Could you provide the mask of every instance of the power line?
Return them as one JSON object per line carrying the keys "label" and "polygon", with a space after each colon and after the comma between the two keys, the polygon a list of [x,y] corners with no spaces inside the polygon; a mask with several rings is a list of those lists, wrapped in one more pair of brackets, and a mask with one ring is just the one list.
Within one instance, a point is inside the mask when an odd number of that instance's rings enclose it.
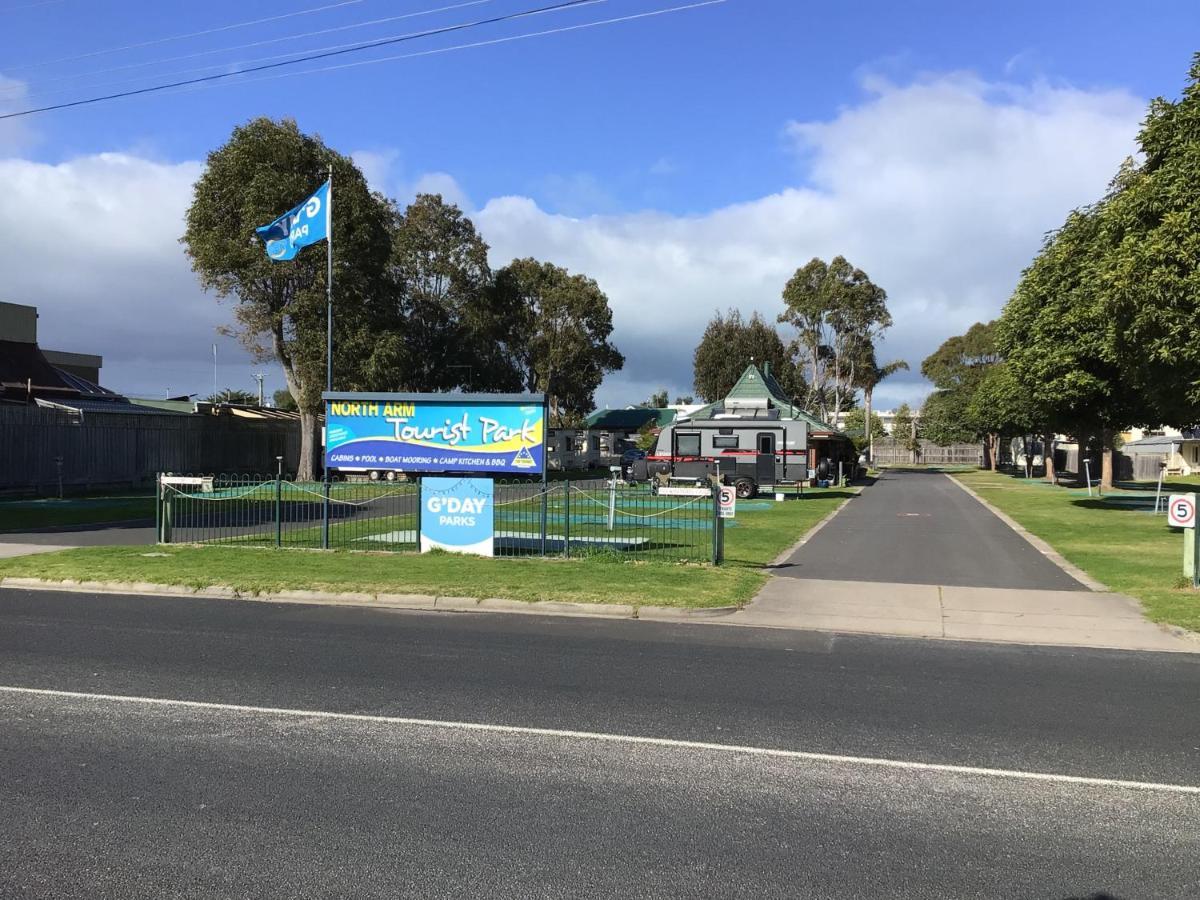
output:
{"label": "power line", "polygon": [[477,48],[542,37],[686,11],[703,7],[723,4],[729,0],[697,0],[697,2],[601,20],[479,41],[355,62],[285,73],[278,73],[236,82],[211,82],[202,86],[206,88],[240,86],[284,78],[293,78],[305,75],[318,74],[380,63],[430,56],[456,51]]}
{"label": "power line", "polygon": [[107,48],[73,56],[6,67],[6,71],[10,72],[85,59],[182,40],[278,21],[366,2],[366,0],[340,0],[334,3],[253,20],[219,26],[185,34],[171,35],[123,46]]}
{"label": "power line", "polygon": [[[490,3],[495,0],[466,0],[459,3],[392,16],[257,41],[226,47],[216,48],[170,57],[61,76],[40,81],[35,84],[26,83],[20,88],[0,89],[0,95],[24,94],[28,89],[39,98],[69,92],[76,88],[63,88],[46,91],[40,90],[40,85],[60,83],[107,74],[241,50],[292,40],[297,40],[342,31],[372,26]],[[214,64],[168,73],[159,73],[158,77],[174,77],[223,67],[228,64]],[[252,63],[284,58],[311,52],[313,50],[299,50],[248,61]],[[143,79],[139,77],[91,84],[93,88],[135,83]],[[355,44],[343,44],[332,47],[318,48],[318,51],[353,46]]]}
{"label": "power line", "polygon": [[396,37],[358,44],[346,48],[308,55],[300,58],[256,66],[234,72],[226,72],[57,104],[17,111],[0,115],[0,121],[45,112],[88,105],[123,98],[159,92],[165,90],[217,81],[236,76],[294,65],[299,63],[337,56],[447,33],[508,21],[563,9],[592,4],[607,0],[564,0],[558,3],[467,23],[462,23]]}
{"label": "power line", "polygon": [[249,79],[236,84],[251,84],[285,77],[289,78],[335,71],[387,62],[435,55],[455,51],[497,45],[522,40],[559,34],[669,14],[725,3],[729,0],[697,0],[692,3],[600,20],[474,42],[353,62]]}
{"label": "power line", "polygon": [[52,5],[64,2],[64,0],[40,0],[40,2],[34,2],[8,7],[0,8],[0,14],[3,14]]}

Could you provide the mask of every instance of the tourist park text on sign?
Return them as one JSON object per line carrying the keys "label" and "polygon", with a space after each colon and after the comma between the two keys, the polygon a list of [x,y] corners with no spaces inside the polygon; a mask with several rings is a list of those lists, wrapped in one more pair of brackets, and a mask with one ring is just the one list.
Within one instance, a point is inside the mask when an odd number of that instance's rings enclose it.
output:
{"label": "tourist park text on sign", "polygon": [[440,395],[357,395],[327,394],[326,463],[331,469],[392,470],[418,473],[433,472],[532,475],[544,472],[545,409],[540,397],[508,398],[504,395],[459,397]]}

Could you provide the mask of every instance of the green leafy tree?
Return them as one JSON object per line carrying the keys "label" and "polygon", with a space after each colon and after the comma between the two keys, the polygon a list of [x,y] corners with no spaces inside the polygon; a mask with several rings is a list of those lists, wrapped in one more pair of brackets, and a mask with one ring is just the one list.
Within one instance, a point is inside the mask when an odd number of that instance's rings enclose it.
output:
{"label": "green leafy tree", "polygon": [[1125,380],[1141,398],[1141,407],[1127,424],[1190,426],[1200,421],[1200,253],[1200,55],[1195,55],[1179,100],[1153,99],[1137,139],[1141,162],[1128,162],[1117,175],[1108,196],[1094,211],[1100,226],[1089,252],[1094,255],[1095,308],[1111,340],[1111,355]]}
{"label": "green leafy tree", "polygon": [[920,428],[926,438],[940,445],[983,439],[988,446],[988,457],[993,470],[997,465],[1000,434],[990,431],[972,414],[971,407],[974,396],[990,371],[1002,358],[996,343],[996,323],[990,322],[973,324],[965,334],[950,337],[922,362],[921,373],[938,388],[924,403]]}
{"label": "green leafy tree", "polygon": [[235,301],[233,332],[257,359],[277,359],[301,414],[301,442],[298,478],[315,478],[316,428],[325,378],[326,248],[306,248],[293,261],[270,261],[253,231],[299,203],[325,181],[332,165],[334,177],[333,229],[337,320],[335,370],[341,376],[356,369],[360,356],[352,335],[364,328],[365,310],[384,282],[391,241],[391,213],[385,199],[371,193],[363,176],[351,160],[326,146],[319,138],[302,133],[294,121],[258,118],[234,129],[229,141],[208,155],[206,169],[196,183],[182,241],[202,288]]}
{"label": "green leafy tree", "polygon": [[1115,345],[1115,336],[1095,298],[1101,288],[1097,272],[1097,244],[1103,229],[1103,205],[1071,213],[1062,229],[1050,236],[1038,257],[1025,272],[1002,314],[997,327],[997,345],[1009,363],[1011,375],[1032,407],[1043,412],[1044,420],[1057,423],[1086,443],[1090,435],[1098,435],[1103,450],[1102,481],[1108,487],[1112,482],[1112,451],[1115,432],[1145,415],[1145,398],[1122,371]]}
{"label": "green leafy tree", "polygon": [[610,339],[613,328],[610,301],[594,280],[549,263],[528,258],[515,260],[496,274],[497,307],[505,310],[507,326],[506,352],[512,361],[521,386],[528,391],[546,392],[550,399],[552,421],[563,422],[569,416],[582,416],[594,407],[594,394],[606,374],[621,369],[625,359]]}
{"label": "green leafy tree", "polygon": [[389,261],[387,292],[374,302],[375,327],[366,335],[360,389],[383,390],[445,391],[461,388],[469,390],[518,390],[520,381],[506,340],[510,325],[488,263],[488,247],[471,222],[456,205],[446,203],[439,194],[421,194],[394,221],[392,250]]}
{"label": "green leafy tree", "polygon": [[666,407],[669,402],[669,394],[664,387],[651,395],[651,397],[636,405],[640,408],[650,408],[657,409]]}
{"label": "green leafy tree", "polygon": [[996,322],[974,324],[964,335],[949,338],[922,362],[921,373],[940,390],[955,391],[961,389],[974,390],[988,369],[1003,359],[996,343]]}
{"label": "green leafy tree", "polygon": [[869,446],[872,439],[877,439],[885,436],[886,432],[881,418],[876,414],[870,413],[871,428],[868,432],[865,426],[868,413],[864,407],[855,407],[846,413],[842,429],[846,433],[850,435],[857,449],[863,450]]}
{"label": "green leafy tree", "polygon": [[[861,390],[863,395],[864,420],[873,419],[873,393],[878,384],[898,371],[909,371],[909,364],[903,360],[895,360],[882,365],[878,363],[873,341],[860,342],[858,358],[854,362],[853,370],[854,374],[853,386]],[[865,446],[869,450],[873,438],[880,435],[873,430],[867,437]]]}
{"label": "green leafy tree", "polygon": [[886,292],[872,282],[865,272],[853,266],[843,256],[837,256],[829,264],[816,257],[796,271],[783,290],[785,310],[777,319],[793,326],[797,333],[795,347],[801,360],[800,365],[808,379],[806,408],[819,407],[823,418],[828,420],[848,408],[859,380],[856,369],[877,337],[893,323],[886,304]]}
{"label": "green leafy tree", "polygon": [[638,435],[636,443],[637,448],[649,452],[653,451],[657,444],[660,429],[655,423],[647,422],[638,431]]}
{"label": "green leafy tree", "polygon": [[295,400],[287,389],[280,389],[273,392],[273,403],[275,408],[284,411],[296,411],[298,407]]}
{"label": "green leafy tree", "polygon": [[902,403],[896,410],[893,420],[892,437],[898,444],[908,450],[912,462],[916,462],[920,447],[918,434],[912,410],[907,403]]}
{"label": "green leafy tree", "polygon": [[979,437],[978,430],[968,408],[971,397],[960,391],[945,390],[933,392],[925,401],[922,408],[921,430],[924,437],[936,444],[944,446],[956,443],[976,441]]}
{"label": "green leafy tree", "polygon": [[1138,136],[1140,161],[1125,162],[1104,198],[1069,215],[1065,224],[1048,238],[1038,256],[1024,274],[1000,321],[1000,346],[1011,363],[1013,376],[1051,420],[1074,433],[1082,445],[1098,441],[1103,453],[1101,479],[1104,486],[1112,485],[1112,456],[1119,430],[1132,424],[1188,426],[1200,420],[1200,348],[1194,337],[1200,327],[1200,241],[1200,54],[1196,54],[1180,100],[1154,99]]}
{"label": "green leafy tree", "polygon": [[730,308],[725,314],[717,312],[708,324],[693,356],[694,370],[693,385],[698,395],[709,403],[725,397],[749,364],[754,363],[761,369],[767,368],[790,398],[803,398],[805,394],[804,380],[799,374],[778,331],[755,311],[747,322],[739,310]]}
{"label": "green leafy tree", "polygon": [[242,389],[226,388],[206,398],[207,402],[215,404],[257,405],[257,397],[250,392]]}
{"label": "green leafy tree", "polygon": [[[986,437],[993,470],[997,467],[1001,440],[1006,437],[1032,434],[1042,422],[1039,412],[1031,403],[1027,393],[1015,378],[1012,367],[1007,362],[999,362],[989,368],[972,394],[965,411],[974,431]],[[1049,476],[1053,479],[1052,460],[1048,457],[1052,446],[1047,443],[1047,465],[1051,467]]]}
{"label": "green leafy tree", "polygon": [[674,405],[682,405],[684,406],[694,404],[694,397],[691,395],[676,396]]}

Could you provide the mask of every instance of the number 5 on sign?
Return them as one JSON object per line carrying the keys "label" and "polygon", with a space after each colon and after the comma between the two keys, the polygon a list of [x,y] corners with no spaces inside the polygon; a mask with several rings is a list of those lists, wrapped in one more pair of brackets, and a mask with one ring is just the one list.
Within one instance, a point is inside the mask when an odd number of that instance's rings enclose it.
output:
{"label": "number 5 on sign", "polygon": [[1190,493],[1188,494],[1174,494],[1169,496],[1168,503],[1168,524],[1175,527],[1196,528],[1196,494]]}

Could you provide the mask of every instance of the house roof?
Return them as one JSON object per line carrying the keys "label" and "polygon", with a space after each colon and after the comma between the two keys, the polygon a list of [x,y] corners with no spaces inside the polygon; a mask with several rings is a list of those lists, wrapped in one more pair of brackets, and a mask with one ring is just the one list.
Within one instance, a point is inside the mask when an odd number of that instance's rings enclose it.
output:
{"label": "house roof", "polygon": [[812,433],[825,433],[845,436],[834,427],[822,421],[791,402],[783,388],[773,376],[761,370],[751,362],[725,397],[698,410],[686,418],[696,420],[710,419],[727,410],[728,401],[766,401],[767,407],[777,409],[781,418],[804,421]]}
{"label": "house roof", "polygon": [[177,413],[190,414],[195,413],[195,403],[191,400],[161,400],[150,398],[129,397],[132,404],[145,408]]}
{"label": "house roof", "polygon": [[82,397],[36,398],[38,407],[64,409],[85,413],[123,414],[128,415],[138,414],[151,415],[178,415],[175,413],[134,404],[122,397],[118,396],[109,399],[93,399]]}
{"label": "house roof", "polygon": [[637,430],[649,424],[653,427],[662,427],[670,424],[676,419],[677,410],[667,408],[635,407],[637,408],[596,410],[585,418],[587,428],[598,430]]}
{"label": "house roof", "polygon": [[61,396],[77,396],[79,391],[64,380],[61,373],[45,359],[37,345],[33,343],[0,340],[0,393],[19,394],[22,398],[28,393]]}
{"label": "house roof", "polygon": [[1125,443],[1122,448],[1123,451],[1144,452],[1170,452],[1173,444],[1181,444],[1189,442],[1195,442],[1198,438],[1187,437],[1180,435],[1171,436],[1161,435],[1156,435]]}

